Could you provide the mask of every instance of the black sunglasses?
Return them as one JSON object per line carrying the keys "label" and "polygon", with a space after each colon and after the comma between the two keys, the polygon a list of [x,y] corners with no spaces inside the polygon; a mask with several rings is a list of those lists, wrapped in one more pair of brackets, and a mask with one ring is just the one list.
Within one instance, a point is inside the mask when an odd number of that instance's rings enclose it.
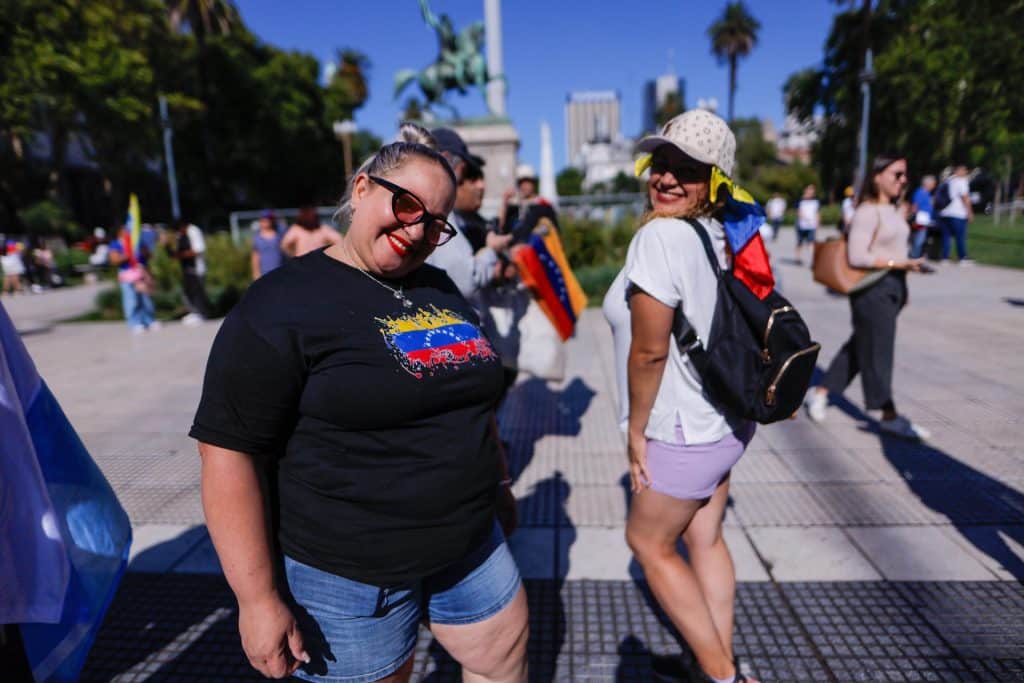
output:
{"label": "black sunglasses", "polygon": [[708,165],[695,160],[687,159],[672,159],[662,153],[656,152],[652,155],[651,172],[657,174],[671,172],[678,182],[700,182],[708,179],[710,170]]}
{"label": "black sunglasses", "polygon": [[403,225],[407,226],[422,223],[424,227],[425,238],[434,246],[439,246],[444,244],[457,234],[456,230],[444,217],[435,215],[427,211],[423,202],[411,192],[385,179],[372,175],[368,175],[371,181],[392,192],[392,208],[395,218]]}

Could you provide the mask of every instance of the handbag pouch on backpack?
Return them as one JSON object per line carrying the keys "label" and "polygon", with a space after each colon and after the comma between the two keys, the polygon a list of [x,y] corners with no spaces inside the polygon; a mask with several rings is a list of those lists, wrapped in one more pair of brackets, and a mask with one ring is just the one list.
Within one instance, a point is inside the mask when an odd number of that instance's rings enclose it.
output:
{"label": "handbag pouch on backpack", "polygon": [[[708,339],[700,340],[691,324],[686,324],[675,335],[680,352],[689,358],[701,379],[704,391],[711,402],[728,414],[766,424],[789,418],[799,407],[809,386],[820,348],[811,338],[805,322],[789,301],[773,290],[762,300],[730,272],[722,270],[704,226],[692,219],[686,219],[699,236],[717,281],[717,299]],[[678,312],[685,319],[680,305]]]}

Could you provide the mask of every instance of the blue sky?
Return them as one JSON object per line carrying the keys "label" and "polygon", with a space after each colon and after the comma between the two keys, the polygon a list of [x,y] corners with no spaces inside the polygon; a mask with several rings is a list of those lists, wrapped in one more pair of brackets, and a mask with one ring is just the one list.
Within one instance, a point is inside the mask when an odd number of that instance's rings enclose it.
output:
{"label": "blue sky", "polygon": [[[691,108],[699,98],[717,98],[724,116],[727,102],[727,67],[718,64],[711,54],[706,29],[722,11],[726,0],[699,2],[679,0],[504,0],[502,5],[505,72],[508,80],[508,113],[521,138],[520,161],[539,165],[541,120],[551,124],[556,169],[565,167],[564,110],[565,95],[574,90],[619,90],[624,134],[632,137],[640,131],[644,82],[667,71],[671,49],[675,71],[686,80],[686,105]],[[371,62],[369,100],[356,114],[356,124],[386,138],[393,134],[402,104],[392,98],[393,75],[402,68],[420,69],[433,61],[437,53],[436,34],[421,21],[418,0],[240,0],[236,2],[248,27],[262,39],[279,47],[311,53],[323,62],[333,59],[337,49],[352,47],[367,54]],[[789,74],[801,68],[819,64],[836,5],[828,0],[747,0],[748,9],[763,24],[759,41],[752,54],[740,63],[735,115],[772,119],[780,127],[784,116],[781,88]],[[430,0],[434,14],[448,13],[458,31],[472,21],[483,20],[483,0]],[[486,113],[482,92],[452,99],[462,116]],[[414,92],[411,85],[401,100]]]}

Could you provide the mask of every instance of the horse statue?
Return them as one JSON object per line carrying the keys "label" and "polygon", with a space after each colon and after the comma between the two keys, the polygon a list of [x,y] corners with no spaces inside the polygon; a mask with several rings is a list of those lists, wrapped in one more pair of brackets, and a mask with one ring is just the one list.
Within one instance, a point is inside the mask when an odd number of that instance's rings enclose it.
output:
{"label": "horse statue", "polygon": [[435,16],[429,6],[428,0],[419,0],[422,16],[427,25],[435,30],[439,45],[439,54],[434,62],[418,72],[411,69],[405,69],[398,72],[394,80],[394,96],[396,100],[411,82],[417,81],[428,106],[444,106],[457,113],[444,99],[445,93],[454,89],[463,94],[467,94],[467,87],[475,86],[483,88],[490,79],[488,75],[486,61],[482,53],[485,32],[483,22],[474,22],[457,34],[448,15]]}

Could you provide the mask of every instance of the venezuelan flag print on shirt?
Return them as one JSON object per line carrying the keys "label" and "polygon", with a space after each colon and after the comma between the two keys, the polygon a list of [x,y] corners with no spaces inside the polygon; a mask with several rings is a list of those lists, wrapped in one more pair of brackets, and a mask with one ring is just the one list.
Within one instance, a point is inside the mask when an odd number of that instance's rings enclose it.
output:
{"label": "venezuelan flag print on shirt", "polygon": [[424,373],[431,375],[442,369],[457,369],[466,364],[472,364],[498,358],[496,353],[478,327],[466,321],[453,311],[430,306],[405,315],[376,319],[381,325],[380,330],[392,354],[408,372],[420,379]]}

